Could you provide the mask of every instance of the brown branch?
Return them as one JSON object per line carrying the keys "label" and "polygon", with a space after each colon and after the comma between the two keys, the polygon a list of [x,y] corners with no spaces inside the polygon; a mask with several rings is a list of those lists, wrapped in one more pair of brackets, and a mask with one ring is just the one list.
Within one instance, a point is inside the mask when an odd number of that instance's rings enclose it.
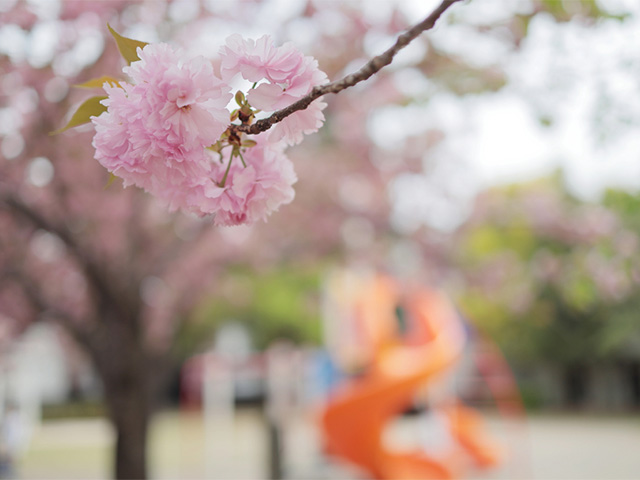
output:
{"label": "brown branch", "polygon": [[0,208],[4,208],[12,212],[17,216],[26,220],[35,227],[46,231],[56,236],[64,243],[79,265],[92,288],[100,307],[105,307],[119,312],[122,320],[127,319],[129,312],[122,294],[115,287],[116,283],[108,278],[107,270],[96,261],[93,256],[76,241],[72,233],[63,225],[52,222],[34,208],[24,202],[12,193],[0,191]]}
{"label": "brown branch", "polygon": [[230,130],[237,132],[241,132],[249,134],[258,134],[267,130],[295,112],[306,109],[313,101],[326,94],[333,93],[338,93],[361,82],[366,80],[391,63],[396,54],[422,33],[433,28],[440,17],[449,7],[460,0],[443,0],[441,4],[426,18],[399,36],[394,45],[383,53],[374,57],[355,73],[350,74],[339,80],[323,85],[314,87],[311,92],[294,103],[274,113],[267,118],[259,120],[253,125],[231,125]]}
{"label": "brown branch", "polygon": [[38,286],[19,269],[15,268],[4,268],[0,277],[0,290],[5,283],[13,282],[20,288],[31,305],[38,313],[43,314],[47,317],[60,325],[74,338],[82,345],[88,344],[88,331],[80,327],[80,322],[69,312],[55,307],[49,302],[45,298]]}

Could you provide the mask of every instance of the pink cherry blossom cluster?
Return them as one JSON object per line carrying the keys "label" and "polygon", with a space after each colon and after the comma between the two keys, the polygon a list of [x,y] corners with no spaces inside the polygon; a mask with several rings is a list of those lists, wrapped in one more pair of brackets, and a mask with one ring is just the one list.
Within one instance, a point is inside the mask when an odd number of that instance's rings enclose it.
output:
{"label": "pink cherry blossom cluster", "polygon": [[[282,108],[306,95],[314,86],[326,82],[326,77],[314,59],[303,55],[290,44],[276,47],[267,35],[254,42],[233,34],[221,50],[221,73],[217,76],[211,62],[203,57],[189,58],[181,51],[163,43],[148,45],[138,51],[139,60],[122,69],[131,81],[111,86],[106,82],[104,88],[108,96],[103,102],[108,110],[92,120],[96,130],[93,142],[97,160],[113,174],[123,179],[125,186],[135,185],[166,201],[172,210],[183,209],[201,215],[213,214],[216,225],[250,224],[267,216],[293,199],[296,176],[291,162],[285,155],[285,147],[301,142],[303,135],[317,131],[323,123],[325,103],[318,101],[288,117],[270,130],[255,136],[241,138],[227,130],[232,120],[239,118],[250,123],[256,115],[264,115]],[[253,85],[247,93],[235,94],[239,109],[230,110],[232,95],[230,84],[239,75]]]}

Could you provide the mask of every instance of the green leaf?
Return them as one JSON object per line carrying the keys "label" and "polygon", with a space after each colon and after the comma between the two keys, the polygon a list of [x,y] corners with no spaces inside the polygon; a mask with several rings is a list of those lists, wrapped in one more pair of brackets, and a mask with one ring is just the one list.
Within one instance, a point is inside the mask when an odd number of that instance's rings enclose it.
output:
{"label": "green leaf", "polygon": [[121,54],[128,64],[131,64],[132,62],[140,60],[137,53],[137,47],[144,48],[148,43],[135,40],[122,36],[112,29],[108,23],[107,25],[109,30],[112,35],[116,41],[119,50]]}
{"label": "green leaf", "polygon": [[239,106],[243,106],[243,105],[245,102],[245,97],[242,91],[237,91],[235,95],[235,100],[238,105]]}
{"label": "green leaf", "polygon": [[69,121],[64,127],[53,132],[51,132],[51,135],[59,134],[71,128],[90,122],[91,116],[98,116],[108,108],[99,102],[109,97],[103,96],[96,96],[88,99],[80,105]]}
{"label": "green leaf", "polygon": [[74,85],[75,87],[84,88],[101,88],[105,83],[109,83],[110,86],[115,86],[119,87],[120,85],[119,80],[113,77],[107,76],[103,76],[101,77],[92,79],[80,84]]}

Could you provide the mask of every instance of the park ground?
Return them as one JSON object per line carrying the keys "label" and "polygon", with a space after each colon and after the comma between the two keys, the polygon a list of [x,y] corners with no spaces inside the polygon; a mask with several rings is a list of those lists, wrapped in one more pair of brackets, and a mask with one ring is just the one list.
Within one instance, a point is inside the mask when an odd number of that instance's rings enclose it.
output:
{"label": "park ground", "polygon": [[[536,414],[517,424],[488,414],[488,424],[491,430],[511,451],[511,459],[496,471],[471,475],[472,479],[520,478],[558,480],[581,479],[622,480],[640,478],[640,415]],[[160,413],[152,427],[150,451],[151,477],[161,479],[178,478],[267,479],[267,434],[262,414],[256,409],[244,408],[237,411],[233,418],[214,417],[204,418],[201,413],[169,411]],[[109,478],[110,452],[114,434],[103,418],[46,421],[35,430],[29,447],[20,462],[19,473],[21,479],[42,479]],[[318,438],[311,415],[297,415],[289,418],[284,439],[284,465],[288,478],[305,479],[338,479],[363,478],[356,471],[326,460],[320,454]],[[392,440],[399,444],[411,442],[413,423],[410,417],[399,422],[388,432]]]}

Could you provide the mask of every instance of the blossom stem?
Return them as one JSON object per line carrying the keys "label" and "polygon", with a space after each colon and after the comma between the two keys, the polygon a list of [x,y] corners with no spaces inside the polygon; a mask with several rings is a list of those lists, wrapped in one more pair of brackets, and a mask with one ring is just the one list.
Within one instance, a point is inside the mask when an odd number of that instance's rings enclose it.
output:
{"label": "blossom stem", "polygon": [[222,181],[217,185],[221,188],[224,188],[226,183],[226,182],[231,166],[234,157],[235,156],[231,155],[224,175]]}
{"label": "blossom stem", "polygon": [[242,163],[245,169],[247,167],[246,163],[240,151],[239,152],[239,149],[237,153],[239,157],[240,158]]}

